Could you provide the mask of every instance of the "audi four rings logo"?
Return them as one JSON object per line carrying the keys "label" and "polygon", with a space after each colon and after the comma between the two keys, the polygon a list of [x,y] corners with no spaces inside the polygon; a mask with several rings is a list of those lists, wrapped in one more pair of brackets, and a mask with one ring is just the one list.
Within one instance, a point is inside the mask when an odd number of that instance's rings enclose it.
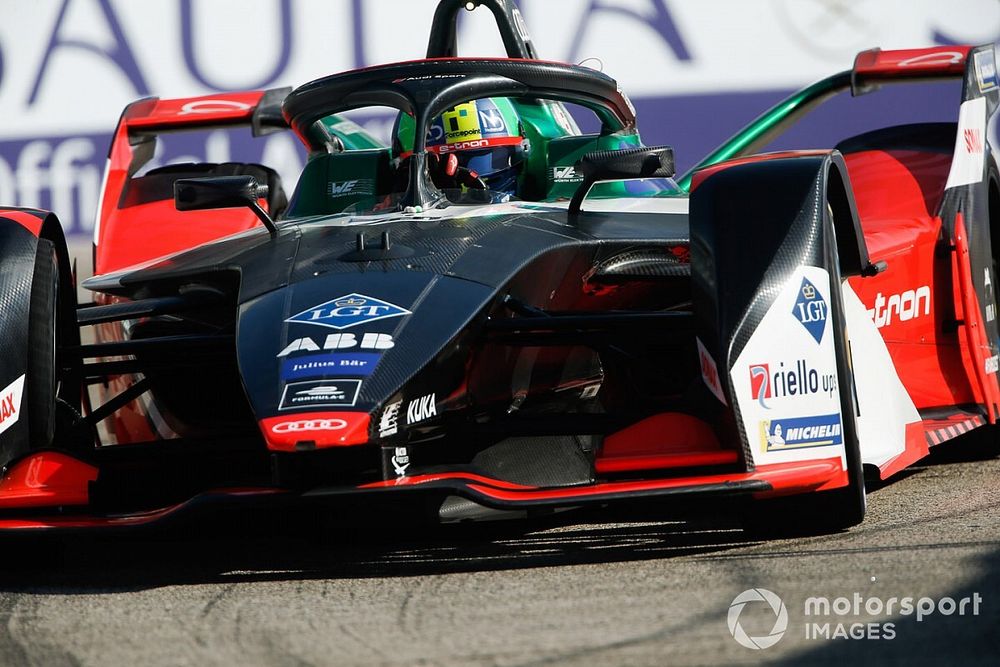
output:
{"label": "audi four rings logo", "polygon": [[348,424],[345,420],[339,419],[315,419],[290,422],[284,422],[274,425],[271,430],[275,433],[286,433],[306,431],[334,431],[346,428]]}

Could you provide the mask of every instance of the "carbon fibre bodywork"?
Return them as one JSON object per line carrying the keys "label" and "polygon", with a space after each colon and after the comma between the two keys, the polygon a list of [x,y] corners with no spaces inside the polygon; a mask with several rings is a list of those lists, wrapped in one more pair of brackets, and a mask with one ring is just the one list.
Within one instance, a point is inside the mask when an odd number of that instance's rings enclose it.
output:
{"label": "carbon fibre bodywork", "polygon": [[[671,151],[641,147],[632,106],[612,78],[587,68],[522,59],[533,52],[508,1],[481,0],[499,19],[511,59],[454,59],[454,19],[465,3],[443,0],[427,59],[328,76],[287,95],[278,120],[276,92],[139,102],[125,111],[114,140],[95,242],[99,273],[83,284],[98,296],[76,312],[76,325],[95,328],[91,343],[60,336],[60,399],[84,412],[57,426],[54,441],[39,447],[14,430],[0,436],[8,467],[0,491],[0,529],[143,525],[196,505],[221,501],[287,503],[426,499],[448,520],[482,517],[486,511],[562,507],[654,497],[740,496],[771,525],[802,518],[817,531],[853,526],[865,515],[864,465],[887,477],[924,454],[943,429],[995,421],[999,390],[992,264],[996,169],[982,135],[997,106],[995,77],[984,89],[983,48],[962,50],[961,63],[890,52],[860,62],[849,81],[860,89],[892,77],[890,68],[917,57],[920,75],[965,76],[967,92],[956,134],[970,149],[940,158],[941,132],[913,132],[912,153],[899,153],[899,128],[847,140],[838,149],[753,156],[738,153],[768,128],[758,124],[718,152],[737,159],[705,166],[689,180],[691,195],[673,187]],[[471,98],[501,95],[516,98],[533,157],[519,183],[525,202],[475,190],[449,192],[424,141],[435,116]],[[260,165],[190,165],[140,172],[157,132],[223,124],[263,125],[293,130],[311,154],[287,215],[271,171]],[[338,132],[340,113],[377,103],[414,116],[414,149],[408,156]],[[249,208],[217,210],[186,200],[190,213],[174,211],[165,182],[179,191],[200,179],[207,188],[235,184]],[[555,119],[565,101],[589,108],[602,123],[600,134],[582,135]],[[641,196],[585,196],[596,182],[653,176]],[[29,239],[0,214],[14,265],[27,267]],[[455,129],[456,141],[487,141],[484,131]],[[13,344],[27,344],[16,319],[7,318]],[[945,386],[947,394],[916,390],[927,378]],[[191,120],[191,103],[216,107]],[[927,347],[942,365],[928,370]],[[925,355],[911,372],[906,355]]]}

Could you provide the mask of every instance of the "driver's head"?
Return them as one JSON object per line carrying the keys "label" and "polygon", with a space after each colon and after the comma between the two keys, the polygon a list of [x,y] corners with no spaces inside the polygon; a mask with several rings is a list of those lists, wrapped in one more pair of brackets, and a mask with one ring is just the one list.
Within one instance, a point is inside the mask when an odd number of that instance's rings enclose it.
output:
{"label": "driver's head", "polygon": [[[483,180],[489,190],[510,195],[516,194],[517,180],[526,157],[528,144],[523,135],[522,126],[513,104],[506,98],[486,98],[459,104],[433,120],[428,131],[427,150],[444,158],[451,153],[457,157],[459,166],[474,172]],[[414,119],[406,114],[399,114],[394,131],[394,147],[397,155],[405,157],[413,150]]]}

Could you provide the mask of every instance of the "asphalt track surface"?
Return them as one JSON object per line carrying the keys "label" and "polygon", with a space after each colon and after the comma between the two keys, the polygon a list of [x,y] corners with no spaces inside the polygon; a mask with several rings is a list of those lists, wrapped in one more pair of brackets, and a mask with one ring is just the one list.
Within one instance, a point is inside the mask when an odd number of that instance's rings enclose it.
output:
{"label": "asphalt track surface", "polygon": [[[0,540],[0,665],[549,665],[643,665],[781,662],[792,664],[997,664],[1000,647],[1000,448],[979,439],[963,441],[870,493],[870,514],[862,526],[831,536],[759,541],[744,535],[727,504],[701,508],[698,514],[679,514],[676,507],[650,505],[571,512],[529,521],[440,526],[422,523],[405,511],[341,515],[329,511],[297,517],[256,513],[180,522],[155,532],[57,540]],[[933,613],[917,622],[914,615],[859,614],[819,619],[848,627],[853,623],[892,623],[893,639],[806,639],[805,599],[812,596],[871,598],[971,598],[964,616]],[[726,620],[730,605],[739,592],[761,587],[780,595],[788,611],[787,631],[777,644],[762,650],[743,648],[731,637]],[[767,605],[750,602],[737,619],[749,636],[767,635],[777,618]],[[971,614],[974,595],[981,597],[977,615]]]}
{"label": "asphalt track surface", "polygon": [[[582,510],[524,521],[439,526],[419,519],[409,506],[378,512],[326,509],[296,515],[244,511],[177,522],[153,531],[60,538],[0,538],[0,665],[655,665],[749,663],[843,665],[1000,664],[1000,433],[989,431],[944,445],[925,461],[870,492],[865,524],[837,535],[761,541],[742,532],[731,503],[687,507],[649,504]],[[731,605],[739,593],[758,587],[776,593],[786,606],[787,627],[777,644],[761,650],[745,648],[732,638],[727,621]],[[805,617],[806,598],[853,599],[856,593],[862,601],[928,597],[936,610],[918,622],[914,614],[855,612]],[[749,637],[765,637],[774,629],[776,614],[764,602],[749,602],[736,618]],[[806,635],[814,622],[853,632],[871,622],[885,639],[812,638]],[[969,598],[964,615],[942,615],[936,602]]]}

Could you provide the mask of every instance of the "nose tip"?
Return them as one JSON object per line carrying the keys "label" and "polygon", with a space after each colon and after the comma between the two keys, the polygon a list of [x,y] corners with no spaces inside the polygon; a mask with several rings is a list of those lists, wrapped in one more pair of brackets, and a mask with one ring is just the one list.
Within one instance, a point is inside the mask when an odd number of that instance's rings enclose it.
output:
{"label": "nose tip", "polygon": [[362,412],[304,412],[266,418],[260,421],[260,426],[269,450],[287,452],[305,449],[318,449],[366,444],[369,440],[370,415]]}

